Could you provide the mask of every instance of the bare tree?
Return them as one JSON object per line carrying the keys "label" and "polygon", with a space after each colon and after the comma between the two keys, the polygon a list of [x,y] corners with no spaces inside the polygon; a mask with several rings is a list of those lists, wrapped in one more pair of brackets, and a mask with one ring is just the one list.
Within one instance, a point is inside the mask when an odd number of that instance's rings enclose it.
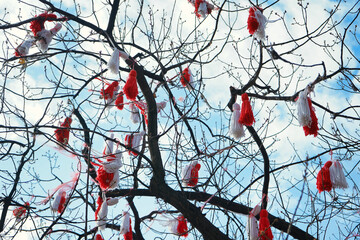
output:
{"label": "bare tree", "polygon": [[[358,180],[359,176],[359,36],[357,27],[360,11],[360,1],[321,1],[315,2],[295,1],[247,1],[241,2],[192,0],[174,1],[70,1],[24,1],[4,3],[1,10],[1,88],[0,157],[1,197],[0,236],[5,239],[79,239],[119,239],[123,233],[125,239],[178,239],[186,236],[190,239],[270,239],[270,228],[275,239],[356,239],[360,233]],[[252,221],[253,238],[249,237],[246,227],[248,221]]]}

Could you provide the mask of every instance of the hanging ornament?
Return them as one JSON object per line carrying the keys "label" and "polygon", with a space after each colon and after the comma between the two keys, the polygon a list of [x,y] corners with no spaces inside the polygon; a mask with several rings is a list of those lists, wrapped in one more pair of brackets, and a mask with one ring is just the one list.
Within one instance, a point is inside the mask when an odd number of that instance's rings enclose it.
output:
{"label": "hanging ornament", "polygon": [[56,19],[58,17],[54,14],[46,12],[34,17],[41,17],[43,18],[31,21],[30,25],[30,29],[31,29],[35,37],[38,35],[36,34],[45,28],[44,24],[45,22],[46,21],[53,21],[47,19],[50,18]]}
{"label": "hanging ornament", "polygon": [[319,128],[318,127],[318,120],[315,113],[315,109],[312,106],[311,99],[307,96],[310,92],[310,86],[308,86],[304,91],[300,92],[298,99],[296,100],[298,112],[298,119],[299,123],[303,128],[305,135],[305,136],[312,135],[317,136]]}
{"label": "hanging ornament", "polygon": [[99,234],[97,234],[95,240],[104,240],[102,236]]}
{"label": "hanging ornament", "polygon": [[[147,114],[148,116],[148,110],[147,103],[143,101],[134,101],[134,103],[138,108],[143,116],[144,116],[145,122],[147,125],[148,123],[148,119]],[[166,101],[161,101],[163,102],[156,103],[157,109],[157,113],[158,113],[165,108],[167,103]]]}
{"label": "hanging ornament", "polygon": [[30,38],[26,40],[21,43],[15,50],[14,56],[15,55],[17,57],[24,57],[28,55],[29,51],[29,50],[34,43],[34,39],[32,38]]}
{"label": "hanging ornament", "polygon": [[261,207],[259,204],[255,206],[249,214],[246,228],[248,236],[248,240],[258,240],[259,232],[256,216],[260,213]]}
{"label": "hanging ornament", "polygon": [[59,126],[62,128],[58,128],[54,131],[55,133],[55,137],[59,143],[66,145],[68,144],[70,131],[70,126],[72,122],[72,121],[71,117],[66,117],[64,122]]}
{"label": "hanging ornament", "polygon": [[115,102],[115,106],[120,110],[123,110],[124,106],[124,93],[121,91],[118,95]]}
{"label": "hanging ornament", "polygon": [[251,7],[249,10],[249,14],[247,22],[248,26],[247,27],[249,31],[249,33],[259,40],[263,41],[264,43],[265,39],[265,28],[267,23],[267,19],[266,18],[263,14],[263,9],[262,9],[258,7]]}
{"label": "hanging ornament", "polygon": [[198,162],[198,161],[195,160],[190,164],[186,166],[185,167],[182,172],[182,183],[184,187],[193,187],[197,185],[198,181],[198,171],[200,170],[201,166]]}
{"label": "hanging ornament", "polygon": [[135,101],[138,94],[137,79],[136,80],[137,73],[135,70],[131,70],[129,74],[128,78],[123,88],[123,92],[124,92],[128,100]]}
{"label": "hanging ornament", "polygon": [[122,224],[120,230],[120,234],[123,234],[124,238],[124,240],[132,240],[133,238],[132,228],[131,225],[131,221],[129,213],[124,211],[123,214],[123,219]]}
{"label": "hanging ornament", "polygon": [[107,87],[102,89],[100,92],[101,96],[101,98],[105,99],[105,100],[106,107],[110,107],[114,106],[112,104],[115,100],[116,102],[117,94],[117,93],[119,89],[119,85],[118,81],[114,81],[110,84],[104,80],[97,78],[98,79],[102,81]]}
{"label": "hanging ornament", "polygon": [[186,87],[190,92],[193,88],[193,78],[190,70],[189,67],[188,67],[184,69],[181,75],[180,81],[183,87]]}
{"label": "hanging ornament", "polygon": [[255,121],[251,105],[247,93],[245,93],[241,95],[242,101],[242,103],[240,115],[238,122],[243,125],[250,126],[252,126]]}
{"label": "hanging ornament", "polygon": [[53,36],[54,36],[59,32],[62,27],[63,26],[59,23],[57,23],[54,28],[50,29],[51,30],[44,29],[38,32],[36,36],[40,40],[36,41],[36,44],[40,50],[43,53],[47,51],[50,44],[52,40]]}
{"label": "hanging ornament", "polygon": [[337,161],[331,160],[326,162],[319,172],[317,176],[317,181],[316,185],[319,192],[320,193],[323,191],[328,191],[328,192],[333,188],[339,188],[344,189],[348,187],[348,186],[341,164]]}
{"label": "hanging ornament", "polygon": [[64,211],[67,200],[68,202],[68,197],[70,193],[75,187],[77,181],[78,181],[80,174],[79,172],[78,172],[74,174],[73,178],[69,181],[62,184],[61,184],[54,189],[53,189],[51,194],[44,200],[43,199],[42,204],[46,204],[57,192],[57,194],[55,198],[50,207],[52,211],[57,212],[60,214]]}
{"label": "hanging ornament", "polygon": [[[124,143],[130,150],[128,150],[129,154],[131,154],[135,156],[139,155],[138,154],[137,152],[140,152],[140,143],[142,138],[145,134],[145,131],[144,131],[137,133],[127,134],[125,137],[125,143]],[[132,149],[138,151],[136,152],[131,150]]]}
{"label": "hanging ornament", "polygon": [[169,228],[171,232],[172,233],[178,236],[188,237],[188,232],[187,221],[184,217],[183,215],[179,215],[176,219],[171,220],[170,223]]}
{"label": "hanging ornament", "polygon": [[270,226],[270,222],[268,218],[268,213],[266,209],[262,209],[260,212],[259,227],[259,234],[260,240],[269,240],[273,239],[272,231],[271,230]]}
{"label": "hanging ornament", "polygon": [[213,9],[214,11],[214,5],[204,0],[188,0],[195,8],[195,13],[198,18],[202,17],[205,18],[209,13],[210,15]]}
{"label": "hanging ornament", "polygon": [[[97,160],[101,163],[100,164],[94,163],[93,164],[98,167],[96,180],[97,180],[102,190],[112,189],[117,187],[119,182],[119,171],[118,171],[122,166],[122,160],[121,162],[122,154],[117,144],[116,149],[114,149],[113,144],[114,144],[112,140],[106,140],[105,142],[106,144],[103,153],[106,160],[106,161]],[[114,134],[112,133],[111,134],[110,139],[114,139]]]}
{"label": "hanging ornament", "polygon": [[24,218],[27,211],[27,207],[28,209],[30,205],[29,202],[25,202],[25,206],[18,207],[13,210],[13,215],[15,216],[16,222],[20,221]]}
{"label": "hanging ornament", "polygon": [[140,116],[138,108],[136,107],[134,103],[131,102],[129,105],[130,112],[131,116],[130,114],[130,120],[135,124],[140,122]]}
{"label": "hanging ornament", "polygon": [[244,126],[240,123],[239,124],[240,112],[240,105],[236,103],[234,103],[233,106],[233,111],[231,117],[229,130],[230,136],[235,137],[233,138],[238,139],[244,136],[245,134],[244,130]]}
{"label": "hanging ornament", "polygon": [[95,216],[97,226],[99,230],[104,230],[106,228],[106,224],[108,211],[108,205],[106,199],[104,202],[103,200],[101,206],[99,210]]}
{"label": "hanging ornament", "polygon": [[120,73],[119,72],[119,56],[120,54],[118,49],[116,48],[115,48],[108,62],[107,66],[111,73],[116,74]]}

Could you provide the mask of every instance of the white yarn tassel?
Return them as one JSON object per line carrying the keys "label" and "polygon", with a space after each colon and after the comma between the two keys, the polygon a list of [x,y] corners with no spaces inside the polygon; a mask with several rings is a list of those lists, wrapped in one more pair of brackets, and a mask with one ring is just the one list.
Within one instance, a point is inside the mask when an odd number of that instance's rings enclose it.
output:
{"label": "white yarn tassel", "polygon": [[119,53],[120,51],[116,48],[115,48],[108,62],[107,66],[111,73],[116,74],[120,73],[119,72],[119,57],[120,53]]}
{"label": "white yarn tassel", "polygon": [[298,115],[298,119],[299,123],[302,127],[307,126],[311,126],[312,119],[311,118],[311,114],[309,106],[308,99],[307,94],[308,96],[308,91],[306,88],[304,91],[300,92],[299,97],[296,102],[297,103]]}
{"label": "white yarn tassel", "polygon": [[207,6],[206,2],[204,1],[201,3],[200,4],[198,9],[198,13],[201,14],[201,15],[204,19],[208,13]]}
{"label": "white yarn tassel", "polygon": [[[114,142],[110,140],[106,140],[105,142],[105,146],[103,154],[107,156],[112,154],[113,152],[113,148]],[[114,134],[112,133],[111,132],[110,138],[112,139],[114,138]]]}
{"label": "white yarn tassel", "polygon": [[140,145],[141,147],[140,143],[142,138],[145,134],[145,131],[143,131],[139,133],[135,133],[133,136],[132,143],[132,148],[138,151],[139,153],[140,151]]}
{"label": "white yarn tassel", "polygon": [[240,111],[240,105],[236,103],[234,103],[233,106],[233,112],[231,117],[229,130],[230,136],[235,137],[233,138],[238,139],[244,136],[245,134],[244,127],[243,125],[239,123]]}
{"label": "white yarn tassel", "polygon": [[59,23],[57,23],[54,28],[53,28],[50,30],[44,29],[40,31],[37,33],[37,37],[40,38],[36,43],[36,44],[42,53],[43,51],[43,53],[47,51],[50,44],[54,35],[56,35],[58,31],[62,28],[62,25]]}
{"label": "white yarn tassel", "polygon": [[34,39],[28,39],[24,41],[16,48],[16,50],[20,56],[27,56],[29,52],[29,50],[33,44],[34,43]]}
{"label": "white yarn tassel", "polygon": [[339,188],[343,189],[348,188],[348,184],[345,177],[342,167],[340,162],[336,160],[332,160],[332,164],[329,169],[330,173],[330,177],[333,188]]}
{"label": "white yarn tassel", "polygon": [[257,219],[254,217],[259,214],[261,209],[260,205],[256,205],[250,213],[248,217],[248,220],[246,228],[248,236],[248,240],[256,240],[258,239],[258,235],[259,233]]}
{"label": "white yarn tassel", "polygon": [[123,219],[122,224],[120,230],[120,234],[127,234],[125,233],[129,232],[130,228],[130,218],[129,213],[124,211],[123,214]]}
{"label": "white yarn tassel", "polygon": [[98,213],[97,225],[99,229],[100,230],[104,230],[106,226],[107,217],[108,209],[108,205],[106,199],[102,204],[100,209]]}
{"label": "white yarn tassel", "polygon": [[140,122],[140,114],[138,109],[135,105],[134,103],[130,103],[129,106],[131,114],[130,118],[133,123],[135,124]]}
{"label": "white yarn tassel", "polygon": [[259,24],[259,25],[255,33],[254,32],[254,37],[258,39],[263,41],[264,43],[266,35],[265,32],[266,25],[268,20],[267,19],[262,13],[260,10],[256,9],[255,13],[255,17],[257,20]]}

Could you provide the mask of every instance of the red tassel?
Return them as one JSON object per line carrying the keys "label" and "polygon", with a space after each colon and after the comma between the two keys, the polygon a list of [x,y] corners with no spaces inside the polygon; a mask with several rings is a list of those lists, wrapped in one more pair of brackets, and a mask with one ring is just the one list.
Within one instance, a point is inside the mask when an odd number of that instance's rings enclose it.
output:
{"label": "red tassel", "polygon": [[123,110],[124,106],[124,99],[123,95],[124,95],[122,91],[118,94],[118,96],[115,102],[116,107],[120,110]]}
{"label": "red tassel", "polygon": [[248,25],[247,28],[248,29],[250,34],[253,35],[255,33],[259,26],[259,23],[256,18],[255,15],[256,8],[255,7],[251,7],[249,10],[249,14],[247,22]]}
{"label": "red tassel", "polygon": [[191,74],[189,69],[188,67],[184,69],[181,75],[180,81],[183,87],[186,87],[189,83],[190,85],[191,78]]}
{"label": "red tassel", "polygon": [[259,227],[259,236],[261,240],[269,240],[273,239],[272,231],[271,230],[270,226],[270,222],[268,218],[268,213],[266,209],[262,209],[260,212]]}
{"label": "red tassel", "polygon": [[[207,14],[211,14],[211,13],[214,8],[214,6],[213,5],[209,3],[204,0],[189,0],[189,2],[193,3],[195,7],[195,13],[198,18],[202,17],[206,17]],[[204,5],[205,3],[205,7]]]}
{"label": "red tassel", "polygon": [[178,224],[177,227],[177,232],[179,236],[182,236],[187,237],[188,235],[188,231],[187,222],[183,215],[181,215],[177,217]]}
{"label": "red tassel", "polygon": [[312,135],[315,137],[318,135],[318,129],[319,131],[318,124],[318,120],[315,113],[315,109],[312,106],[311,100],[308,96],[307,98],[310,110],[311,122],[310,126],[303,126],[303,131],[304,129],[305,136]]}
{"label": "red tassel", "polygon": [[332,165],[332,161],[327,161],[320,171],[319,172],[317,176],[317,183],[316,181],[317,188],[320,194],[323,191],[327,191],[329,192],[332,188],[332,184],[329,170],[331,165]]}
{"label": "red tassel", "polygon": [[103,166],[100,166],[98,170],[97,171],[97,175],[96,180],[97,180],[99,184],[101,189],[105,189],[109,188],[111,184],[114,177],[114,173],[109,173],[104,170]]}
{"label": "red tassel", "polygon": [[[25,215],[27,210],[25,207],[17,207],[17,208],[13,210],[13,214],[17,220],[21,220]],[[29,202],[27,202],[26,201],[25,206],[29,206]]]}
{"label": "red tassel", "polygon": [[198,174],[199,176],[198,171],[200,170],[201,166],[198,162],[196,165],[192,167],[191,172],[191,178],[189,182],[188,186],[196,186],[198,182]]}
{"label": "red tassel", "polygon": [[[59,142],[66,145],[67,143],[68,145],[69,137],[70,129],[69,129],[72,122],[72,121],[71,117],[67,117],[64,122],[59,126],[63,128],[59,128],[54,131],[55,132],[55,136],[58,142]],[[67,129],[64,129],[65,128]]]}
{"label": "red tassel", "polygon": [[103,204],[103,199],[99,196],[97,200],[97,207],[95,213],[95,220],[98,220],[98,214],[101,208],[102,202]]}
{"label": "red tassel", "polygon": [[61,214],[65,208],[66,197],[66,193],[65,191],[61,193],[61,196],[59,204],[57,211],[60,215]]}
{"label": "red tassel", "polygon": [[255,121],[251,105],[247,93],[245,93],[241,95],[242,101],[241,113],[240,114],[239,123],[248,126],[252,126]]}
{"label": "red tassel", "polygon": [[131,70],[130,72],[127,80],[124,87],[123,86],[123,91],[128,99],[132,101],[135,101],[138,94],[137,80],[136,78],[137,74],[135,70]]}
{"label": "red tassel", "polygon": [[46,20],[47,21],[53,21],[51,20],[47,20],[47,18],[56,18],[58,17],[54,14],[49,14],[46,12],[41,14],[37,16],[34,17],[43,17],[43,19],[39,19],[35,20],[30,23],[30,28],[35,36],[37,36],[37,33],[45,28],[44,24]]}
{"label": "red tassel", "polygon": [[96,240],[104,240],[100,234],[97,234],[96,236]]}
{"label": "red tassel", "polygon": [[124,236],[124,240],[133,240],[133,234],[131,224],[131,219],[129,219],[129,227],[128,232],[123,235]]}
{"label": "red tassel", "polygon": [[[125,136],[125,143],[126,147],[131,148],[133,147],[132,144],[134,136],[133,134],[129,134]],[[129,155],[131,154],[135,156],[139,155],[136,152],[130,151],[129,151]]]}
{"label": "red tassel", "polygon": [[106,89],[102,89],[101,92],[102,97],[106,100],[111,99],[114,97],[114,94],[117,90],[119,83],[116,81],[112,82]]}

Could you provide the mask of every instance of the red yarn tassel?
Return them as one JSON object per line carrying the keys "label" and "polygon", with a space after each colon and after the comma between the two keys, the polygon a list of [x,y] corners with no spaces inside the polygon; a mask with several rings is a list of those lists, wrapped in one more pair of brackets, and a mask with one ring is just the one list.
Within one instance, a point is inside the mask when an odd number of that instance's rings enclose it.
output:
{"label": "red yarn tassel", "polygon": [[245,93],[241,95],[242,101],[241,113],[240,114],[239,123],[248,126],[252,126],[255,121],[251,105],[247,93]]}
{"label": "red yarn tassel", "polygon": [[177,235],[187,237],[188,235],[188,231],[187,222],[183,215],[181,215],[177,217],[178,224],[177,227]]}
{"label": "red yarn tassel", "polygon": [[[59,128],[54,131],[55,132],[55,136],[58,142],[59,142],[66,145],[67,143],[68,145],[69,137],[70,130],[69,129],[72,122],[72,121],[71,117],[67,117],[63,123],[59,126],[63,128]],[[64,129],[65,128],[67,129]]]}
{"label": "red yarn tassel", "polygon": [[198,162],[196,165],[191,168],[191,178],[188,185],[191,186],[196,186],[198,182],[198,178],[199,174],[198,173],[201,167],[201,166]]}
{"label": "red yarn tassel", "polygon": [[247,28],[248,29],[250,34],[253,35],[255,33],[259,26],[259,23],[256,18],[255,15],[256,8],[255,7],[251,7],[249,10],[249,14],[247,22],[248,25]]}
{"label": "red yarn tassel", "polygon": [[30,23],[30,28],[35,36],[37,36],[37,33],[45,28],[44,24],[46,20],[47,21],[51,21],[46,19],[49,18],[56,18],[58,17],[54,14],[49,14],[46,12],[41,14],[37,16],[34,17],[43,17],[43,19],[39,19],[35,20]]}
{"label": "red yarn tassel", "polygon": [[96,240],[104,240],[100,234],[97,234],[96,236]]}
{"label": "red yarn tassel", "polygon": [[[16,220],[20,220],[25,216],[27,209],[24,207],[17,207],[17,208],[13,210],[13,215],[15,216]],[[29,202],[26,202],[25,205],[26,206],[28,207],[30,205]]]}
{"label": "red yarn tassel", "polygon": [[133,234],[131,224],[131,219],[129,219],[129,227],[128,232],[123,235],[124,236],[124,240],[133,240]]}
{"label": "red yarn tassel", "polygon": [[317,188],[320,194],[323,191],[327,191],[329,192],[332,188],[332,184],[330,174],[330,170],[329,170],[332,164],[332,161],[327,161],[320,171],[319,172],[317,176],[317,183],[316,181]]}
{"label": "red yarn tassel", "polygon": [[57,211],[60,215],[61,214],[65,208],[66,197],[66,193],[65,191],[61,193],[61,196],[59,204]]}
{"label": "red yarn tassel", "polygon": [[109,173],[104,170],[103,166],[100,166],[98,170],[97,171],[97,175],[96,180],[97,180],[99,184],[101,189],[108,189],[111,185],[112,181],[114,177],[114,173]]}
{"label": "red yarn tassel", "polygon": [[118,96],[115,102],[116,107],[120,110],[123,110],[124,106],[124,96],[123,98],[124,93],[121,91],[118,95]]}
{"label": "red yarn tassel", "polygon": [[95,220],[98,220],[98,214],[101,208],[102,202],[103,204],[103,199],[99,196],[96,203],[97,205],[97,207],[95,213]]}
{"label": "red yarn tassel", "polygon": [[[125,136],[125,143],[126,147],[131,148],[133,147],[132,144],[134,136],[133,134],[129,134]],[[131,154],[135,156],[139,155],[135,152],[129,150],[129,155]]]}
{"label": "red yarn tassel", "polygon": [[101,95],[105,100],[112,99],[113,99],[114,95],[114,94],[118,89],[118,85],[120,84],[116,81],[112,82],[107,88],[101,90]]}
{"label": "red yarn tassel", "polygon": [[319,131],[318,124],[318,120],[315,113],[315,110],[312,105],[311,100],[308,96],[307,98],[310,110],[311,122],[310,126],[303,126],[303,131],[304,129],[305,136],[312,135],[315,137],[318,135],[318,129]]}
{"label": "red yarn tassel", "polygon": [[123,92],[124,92],[128,100],[135,101],[138,94],[137,79],[136,80],[137,73],[135,70],[131,70],[130,72],[127,80],[126,83],[123,88]]}
{"label": "red yarn tassel", "polygon": [[181,75],[180,81],[183,87],[186,87],[189,83],[190,85],[191,78],[191,74],[189,69],[188,67],[184,69]]}
{"label": "red yarn tassel", "polygon": [[271,230],[270,226],[270,222],[268,218],[268,213],[266,209],[262,209],[260,212],[259,227],[259,236],[261,240],[269,240],[273,239],[272,231]]}

